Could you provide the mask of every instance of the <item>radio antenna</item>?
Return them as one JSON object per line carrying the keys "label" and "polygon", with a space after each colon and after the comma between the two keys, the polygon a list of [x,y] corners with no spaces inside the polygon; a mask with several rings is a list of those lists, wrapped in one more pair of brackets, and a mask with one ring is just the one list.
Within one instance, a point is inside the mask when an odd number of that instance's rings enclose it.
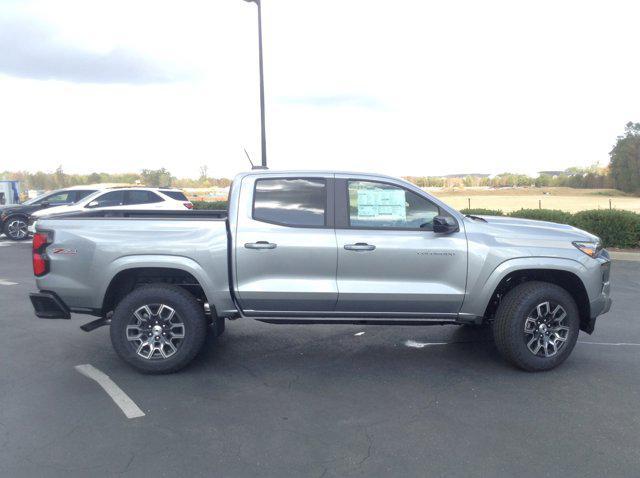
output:
{"label": "radio antenna", "polygon": [[269,169],[265,166],[256,166],[252,161],[248,152],[247,152],[246,148],[243,148],[244,152],[252,167],[252,170],[264,170]]}
{"label": "radio antenna", "polygon": [[255,170],[255,166],[250,157],[250,156],[247,151],[246,148],[243,148],[244,151],[246,156],[249,161],[253,170],[254,168]]}

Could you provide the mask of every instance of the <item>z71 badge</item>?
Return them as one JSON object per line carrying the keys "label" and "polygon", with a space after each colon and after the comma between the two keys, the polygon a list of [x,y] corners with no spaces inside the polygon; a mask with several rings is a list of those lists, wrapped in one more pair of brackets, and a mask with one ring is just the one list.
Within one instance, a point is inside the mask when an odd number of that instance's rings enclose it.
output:
{"label": "z71 badge", "polygon": [[50,251],[54,254],[70,255],[74,255],[77,254],[77,249],[56,248],[54,248]]}

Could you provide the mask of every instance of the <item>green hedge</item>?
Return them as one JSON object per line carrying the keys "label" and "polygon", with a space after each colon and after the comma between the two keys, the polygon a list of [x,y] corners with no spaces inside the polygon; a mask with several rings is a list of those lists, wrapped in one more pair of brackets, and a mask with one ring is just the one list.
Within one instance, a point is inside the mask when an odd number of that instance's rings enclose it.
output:
{"label": "green hedge", "polygon": [[619,210],[589,210],[579,212],[573,215],[570,223],[576,227],[586,230],[600,237],[605,247],[636,248],[640,246],[640,215],[634,212]]}
{"label": "green hedge", "polygon": [[511,212],[507,216],[513,217],[545,221],[564,224],[568,224],[571,222],[572,214],[564,211],[548,209],[523,209]]}
{"label": "green hedge", "polygon": [[459,211],[463,214],[473,215],[496,216],[502,216],[503,214],[502,210],[497,210],[478,208],[466,208]]}
{"label": "green hedge", "polygon": [[228,201],[192,201],[193,205],[194,205],[194,209],[201,210],[226,210],[228,206]]}

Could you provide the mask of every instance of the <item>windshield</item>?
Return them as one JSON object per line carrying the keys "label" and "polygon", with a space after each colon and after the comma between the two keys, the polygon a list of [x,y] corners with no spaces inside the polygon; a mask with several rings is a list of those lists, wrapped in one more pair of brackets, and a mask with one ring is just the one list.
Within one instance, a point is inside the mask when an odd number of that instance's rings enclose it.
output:
{"label": "windshield", "polygon": [[22,204],[25,205],[31,205],[36,203],[42,200],[51,195],[51,193],[47,193],[49,194],[43,194],[34,198],[28,200],[23,202]]}
{"label": "windshield", "polygon": [[77,202],[76,204],[82,205],[86,205],[98,196],[104,192],[103,190],[99,190],[90,194],[78,201]]}

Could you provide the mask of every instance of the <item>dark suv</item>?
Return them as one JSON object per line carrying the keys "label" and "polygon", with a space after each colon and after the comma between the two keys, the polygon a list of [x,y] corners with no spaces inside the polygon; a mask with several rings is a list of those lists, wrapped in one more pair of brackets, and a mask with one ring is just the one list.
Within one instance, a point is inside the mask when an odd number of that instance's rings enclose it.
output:
{"label": "dark suv", "polygon": [[33,199],[28,200],[21,204],[15,205],[0,206],[0,232],[3,232],[9,239],[17,241],[27,239],[28,237],[28,222],[30,214],[38,210],[51,207],[72,204],[97,191],[97,188],[72,188],[57,190]]}

